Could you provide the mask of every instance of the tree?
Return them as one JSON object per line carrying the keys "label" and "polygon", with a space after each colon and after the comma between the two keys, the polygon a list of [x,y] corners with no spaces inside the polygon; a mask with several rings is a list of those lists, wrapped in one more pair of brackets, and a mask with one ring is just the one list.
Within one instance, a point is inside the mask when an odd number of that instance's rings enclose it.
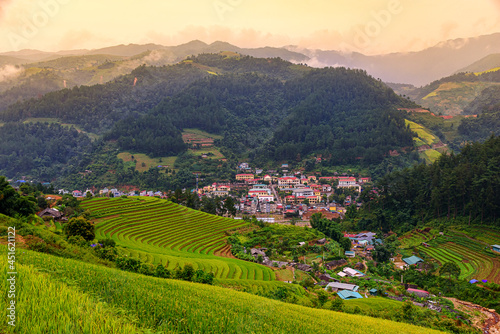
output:
{"label": "tree", "polygon": [[391,257],[391,253],[389,249],[383,245],[381,245],[377,244],[373,252],[373,259],[378,262],[387,262]]}
{"label": "tree", "polygon": [[82,217],[74,217],[76,218],[71,218],[68,222],[64,227],[64,231],[68,237],[75,236],[79,236],[83,237],[87,241],[92,241],[95,237],[95,228],[92,222],[89,221]]}
{"label": "tree", "polygon": [[343,310],[344,306],[344,304],[343,299],[337,296],[337,297],[332,300],[330,308],[332,311],[336,311],[339,312]]}
{"label": "tree", "polygon": [[234,217],[236,214],[236,210],[235,203],[232,197],[228,196],[225,201],[224,203],[224,207],[229,214]]}
{"label": "tree", "polygon": [[317,296],[319,305],[323,306],[328,300],[328,293],[322,288],[317,292]]}
{"label": "tree", "polygon": [[20,196],[10,184],[6,180],[4,176],[0,176],[0,214],[4,214],[12,217],[16,215],[27,216],[36,213],[35,207],[34,198],[30,197],[24,197]]}
{"label": "tree", "polygon": [[440,269],[440,271],[439,271],[441,275],[448,275],[448,276],[450,279],[452,275],[453,276],[457,279],[461,272],[461,271],[458,265],[454,262],[447,262],[443,264],[443,265]]}
{"label": "tree", "polygon": [[46,209],[48,206],[48,204],[44,196],[39,196],[37,199],[37,204],[40,209]]}

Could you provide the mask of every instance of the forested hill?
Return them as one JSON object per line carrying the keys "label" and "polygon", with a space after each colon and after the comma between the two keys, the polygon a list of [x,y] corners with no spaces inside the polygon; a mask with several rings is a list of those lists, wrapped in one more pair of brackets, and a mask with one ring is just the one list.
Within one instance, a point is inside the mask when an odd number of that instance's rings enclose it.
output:
{"label": "forested hill", "polygon": [[[105,138],[111,140],[117,140],[122,150],[133,150],[155,156],[162,156],[183,151],[185,147],[180,140],[180,132],[172,129],[198,128],[211,133],[224,135],[218,144],[238,155],[250,151],[251,157],[262,161],[298,160],[319,153],[331,164],[364,162],[369,164],[379,162],[392,150],[413,147],[412,134],[405,126],[403,116],[396,108],[414,104],[401,98],[380,82],[367,75],[364,71],[341,68],[312,69],[299,67],[290,72],[291,65],[284,70],[274,71],[272,76],[253,72],[243,74],[233,58],[224,67],[238,70],[228,74],[208,77],[193,83],[177,95],[166,99],[149,113],[139,118],[130,117],[118,123]],[[210,56],[211,66],[221,67]]]}
{"label": "forested hill", "polygon": [[383,84],[366,75],[363,70],[329,69],[313,70],[302,78],[289,81],[285,86],[285,99],[293,105],[289,115],[274,134],[265,152],[266,156],[284,160],[295,159],[299,160],[312,152],[320,154],[327,163],[334,164],[354,163],[359,159],[368,164],[378,162],[391,150],[413,146],[412,133],[406,128],[403,116],[395,110],[396,106],[406,105],[407,101],[403,100]]}
{"label": "forested hill", "polygon": [[[405,126],[403,113],[396,111],[400,107],[414,107],[413,103],[398,96],[379,81],[367,75],[365,71],[340,68],[315,69],[302,65],[296,65],[278,58],[262,59],[227,52],[219,54],[204,54],[189,58],[175,65],[159,67],[140,66],[131,73],[102,85],[82,86],[50,93],[39,98],[17,103],[0,113],[0,122],[20,122],[42,118],[77,126],[79,130],[102,135],[103,140],[116,142],[120,151],[144,153],[154,158],[179,155],[188,149],[180,134],[185,128],[197,128],[221,137],[215,144],[224,150],[226,156],[236,158],[246,155],[260,163],[288,160],[300,161],[321,155],[326,164],[360,163],[365,164],[379,163],[392,149],[400,152],[412,147],[412,134]],[[23,145],[15,140],[10,145]],[[3,170],[9,170],[10,166],[6,165]]]}
{"label": "forested hill", "polygon": [[466,145],[459,154],[442,155],[438,160],[431,165],[422,165],[389,174],[378,183],[379,193],[370,203],[365,205],[365,209],[375,213],[377,224],[384,230],[398,229],[411,230],[420,222],[426,222],[433,219],[458,221],[462,220],[464,224],[489,222],[498,226],[500,221],[500,136],[489,138],[486,142]]}

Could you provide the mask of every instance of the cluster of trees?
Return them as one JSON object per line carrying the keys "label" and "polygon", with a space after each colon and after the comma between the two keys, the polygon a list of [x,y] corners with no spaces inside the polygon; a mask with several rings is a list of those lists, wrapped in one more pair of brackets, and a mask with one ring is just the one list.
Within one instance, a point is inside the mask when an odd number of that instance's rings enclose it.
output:
{"label": "cluster of trees", "polygon": [[116,260],[116,264],[117,268],[127,271],[139,273],[144,275],[162,278],[170,278],[212,285],[215,276],[211,273],[207,273],[200,269],[196,270],[194,268],[191,264],[187,264],[182,268],[178,267],[172,271],[159,263],[156,267],[151,264],[145,263],[138,259],[126,257],[118,257]]}
{"label": "cluster of trees", "polygon": [[310,223],[311,227],[318,230],[335,241],[339,243],[342,248],[346,251],[350,250],[352,245],[350,238],[345,238],[339,223],[333,220],[330,220],[324,217],[323,217],[321,213],[316,213],[311,216]]}
{"label": "cluster of trees", "polygon": [[223,216],[227,215],[232,216],[236,216],[236,203],[231,196],[221,197],[218,196],[214,197],[210,197],[204,196],[201,200],[196,192],[188,190],[184,191],[183,192],[179,187],[170,198],[172,202],[186,206],[193,209],[198,210],[215,215]]}
{"label": "cluster of trees", "polygon": [[[5,111],[0,114],[0,120],[7,121],[17,121],[32,117],[55,117],[66,123],[76,124],[82,127],[85,131],[95,133],[102,133],[108,130],[118,121],[130,115],[143,114],[147,112],[167,96],[172,96],[196,80],[208,75],[205,71],[183,63],[174,66],[154,67],[140,66],[129,74],[123,76],[103,85],[85,86],[78,86],[49,93],[38,99],[32,99],[11,105]],[[133,85],[136,77],[137,83]]]}
{"label": "cluster of trees", "polygon": [[382,160],[390,150],[413,146],[412,140],[413,134],[406,128],[403,115],[395,110],[395,106],[408,106],[412,103],[399,97],[382,83],[368,76],[364,71],[341,68],[314,70],[299,79],[290,80],[286,83],[285,98],[291,106],[289,115],[275,132],[272,139],[262,151],[265,156],[279,160],[300,160],[313,152],[322,155],[327,161],[322,164],[331,165],[353,163],[373,164]]}
{"label": "cluster of trees", "polygon": [[0,214],[2,214],[13,217],[16,216],[28,216],[35,213],[36,209],[35,198],[32,196],[21,196],[7,181],[4,176],[0,176]]}
{"label": "cluster of trees", "polygon": [[485,142],[466,145],[459,154],[442,155],[438,160],[431,165],[420,165],[389,174],[378,182],[377,187],[380,194],[364,204],[364,209],[373,211],[375,216],[374,220],[383,230],[398,229],[410,230],[421,221],[423,223],[432,219],[460,220],[464,223],[478,222],[499,225],[500,209],[500,137],[492,137]]}
{"label": "cluster of trees", "polygon": [[14,123],[8,123],[0,127],[0,138],[2,138],[2,145],[0,145],[0,173],[13,177],[24,175],[31,175],[33,178],[41,180],[49,180],[67,172],[68,166],[77,163],[78,159],[81,155],[90,151],[91,145],[91,141],[87,135],[78,132],[74,127],[68,128],[59,124],[37,123],[32,124]]}
{"label": "cluster of trees", "polygon": [[[485,141],[490,135],[500,136],[500,99],[497,100],[497,105],[490,108],[483,109],[483,113],[479,114],[477,118],[467,118],[462,120],[458,128],[458,132],[461,136],[460,140],[475,141]],[[500,96],[500,90],[497,89],[496,96]]]}

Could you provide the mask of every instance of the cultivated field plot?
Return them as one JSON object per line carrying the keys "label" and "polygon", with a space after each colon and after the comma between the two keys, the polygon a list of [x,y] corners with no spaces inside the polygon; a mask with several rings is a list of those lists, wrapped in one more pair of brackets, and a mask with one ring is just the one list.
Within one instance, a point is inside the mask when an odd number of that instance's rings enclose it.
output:
{"label": "cultivated field plot", "polygon": [[97,198],[82,202],[83,208],[91,210],[93,220],[97,222],[96,231],[96,238],[113,238],[119,246],[122,254],[154,264],[161,263],[171,269],[190,263],[195,267],[214,274],[217,279],[244,279],[270,281],[275,280],[275,274],[271,269],[261,265],[232,258],[221,257],[216,255],[229,255],[230,251],[225,242],[226,236],[225,231],[246,225],[240,220],[236,220],[215,216],[183,207],[165,200],[155,198],[142,197],[138,198]]}
{"label": "cultivated field plot", "polygon": [[[0,323],[0,333],[91,333],[100,334],[145,333],[241,333],[304,334],[341,333],[358,334],[371,333],[375,334],[392,333],[423,334],[443,333],[431,329],[386,320],[295,305],[219,287],[176,280],[151,277],[26,250],[19,258],[19,273],[23,277],[16,299],[18,303],[18,321],[15,328],[7,326],[7,322]],[[0,272],[7,272],[7,257],[0,257]],[[272,286],[281,282],[249,282],[263,285]],[[1,279],[0,286],[4,292],[7,288],[7,279]],[[7,298],[0,298],[0,307],[7,308]],[[0,251],[6,252],[6,246],[0,246]]]}
{"label": "cultivated field plot", "polygon": [[[434,259],[441,264],[448,262],[453,262],[457,264],[461,270],[460,279],[470,279],[474,278],[480,280],[486,279],[489,282],[500,283],[500,257],[492,252],[487,243],[478,238],[476,239],[464,232],[453,231],[447,233],[443,236],[429,242],[430,247],[418,246],[418,251]],[[495,236],[500,233],[485,229],[481,234],[480,238],[490,240],[494,240]]]}
{"label": "cultivated field plot", "polygon": [[401,243],[401,248],[408,248],[415,247],[420,245],[424,242],[428,241],[435,237],[438,233],[436,229],[426,228],[421,230],[417,229],[407,233],[398,239]]}

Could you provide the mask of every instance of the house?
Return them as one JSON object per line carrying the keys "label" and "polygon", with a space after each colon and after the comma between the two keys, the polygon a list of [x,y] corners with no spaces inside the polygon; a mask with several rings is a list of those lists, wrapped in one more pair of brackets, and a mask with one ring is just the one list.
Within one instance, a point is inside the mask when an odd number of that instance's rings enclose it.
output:
{"label": "house", "polygon": [[254,179],[254,175],[252,174],[236,174],[236,180],[247,180]]}
{"label": "house", "polygon": [[347,274],[348,276],[353,277],[361,277],[365,276],[365,274],[357,270],[353,269],[349,267],[347,267],[343,269],[343,272]]}
{"label": "house", "polygon": [[338,266],[344,265],[344,264],[348,262],[344,259],[339,259],[341,260],[334,260],[326,263],[326,267],[328,270],[332,270],[334,268]]}
{"label": "house", "polygon": [[355,256],[355,252],[353,251],[345,251],[345,255],[350,258],[354,258]]}
{"label": "house", "polygon": [[216,190],[211,192],[211,195],[213,198],[218,197],[227,197],[229,194],[230,193],[226,190]]}
{"label": "house", "polygon": [[334,291],[339,291],[346,290],[350,291],[355,292],[359,289],[359,286],[352,284],[343,283],[335,282],[331,282],[327,285],[327,289],[329,287]]}
{"label": "house", "polygon": [[263,177],[263,181],[268,182],[272,182],[272,177],[270,175],[266,175]]}
{"label": "house", "polygon": [[83,196],[82,192],[78,190],[74,190],[72,193],[73,196],[76,197],[81,197]]}
{"label": "house", "polygon": [[320,239],[316,241],[316,243],[321,245],[325,244],[327,240],[325,239],[327,238],[322,238],[324,239]]}
{"label": "house", "polygon": [[54,209],[49,208],[45,209],[39,213],[37,215],[42,218],[47,217],[53,218],[54,220],[58,220],[62,218],[63,215],[62,214],[59,210],[55,209]]}
{"label": "house", "polygon": [[367,177],[361,177],[363,178],[359,178],[358,182],[361,184],[367,183],[371,182],[371,178]]}
{"label": "house", "polygon": [[262,257],[266,256],[265,252],[261,250],[256,248],[252,248],[250,251],[250,252],[252,256],[256,256],[257,257],[259,255],[264,256]]}
{"label": "house", "polygon": [[414,265],[418,263],[422,263],[425,261],[420,258],[416,256],[410,256],[412,257],[401,259],[409,266]]}
{"label": "house", "polygon": [[339,179],[338,187],[358,187],[357,181],[355,177],[339,177],[338,181]]}
{"label": "house", "polygon": [[500,252],[500,245],[492,245],[492,250],[496,252]]}
{"label": "house", "polygon": [[322,274],[318,276],[319,279],[323,281],[329,282],[333,282],[338,281],[332,277],[328,274]]}
{"label": "house", "polygon": [[311,266],[304,264],[298,264],[297,267],[297,269],[301,270],[305,272],[311,272],[313,270]]}
{"label": "house", "polygon": [[354,292],[345,290],[337,293],[337,295],[341,298],[345,300],[356,299],[360,299],[364,298],[357,292]]}
{"label": "house", "polygon": [[282,188],[294,186],[300,184],[300,180],[296,177],[293,177],[288,176],[284,177],[278,178],[278,187]]}
{"label": "house", "polygon": [[369,291],[370,295],[376,296],[378,294],[378,290],[374,288],[370,290]]}
{"label": "house", "polygon": [[408,293],[416,295],[416,296],[421,298],[425,298],[429,297],[429,292],[428,292],[424,290],[415,289],[411,288],[408,288],[407,291]]}

